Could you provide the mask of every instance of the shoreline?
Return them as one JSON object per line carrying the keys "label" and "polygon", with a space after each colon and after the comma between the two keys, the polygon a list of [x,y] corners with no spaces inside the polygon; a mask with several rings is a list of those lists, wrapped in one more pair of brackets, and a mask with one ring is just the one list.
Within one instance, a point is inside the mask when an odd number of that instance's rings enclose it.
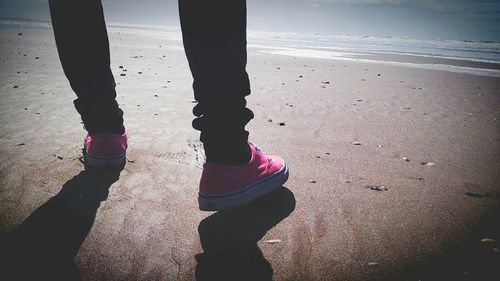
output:
{"label": "shoreline", "polygon": [[[352,37],[354,41],[351,42],[352,46],[341,47],[329,46],[327,41],[303,41],[304,34],[298,34],[282,32],[264,32],[248,30],[247,34],[248,48],[254,47],[271,50],[272,54],[315,58],[349,60],[355,60],[363,62],[400,63],[407,66],[414,67],[436,65],[450,66],[448,70],[467,73],[469,68],[478,70],[472,72],[477,75],[483,75],[495,77],[500,77],[500,60],[486,59],[422,53],[413,53],[406,51],[366,50],[358,47],[354,48],[359,40],[365,38],[385,40],[392,39],[388,37],[364,36],[332,35],[324,35],[328,37],[337,37],[343,39]],[[123,32],[138,35],[148,35],[154,38],[161,38],[174,41],[182,41],[180,27],[176,26],[146,25],[115,23],[107,23],[108,33]],[[51,20],[12,19],[7,18],[0,18],[0,30],[21,28],[22,29],[51,29]],[[485,42],[465,40],[453,40],[405,38],[397,38],[393,39],[406,39],[415,41],[436,42],[449,41],[477,44],[500,44],[496,42]],[[441,70],[447,70],[448,67],[435,67]],[[299,38],[294,40],[294,36]]]}

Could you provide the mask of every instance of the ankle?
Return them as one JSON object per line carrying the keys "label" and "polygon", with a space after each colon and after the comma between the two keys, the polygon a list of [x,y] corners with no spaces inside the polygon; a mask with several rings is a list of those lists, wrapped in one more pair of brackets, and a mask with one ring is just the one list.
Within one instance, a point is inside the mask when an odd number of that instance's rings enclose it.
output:
{"label": "ankle", "polygon": [[245,165],[249,163],[252,157],[252,152],[247,142],[243,145],[233,146],[220,146],[222,145],[215,146],[205,145],[206,162],[213,163],[225,165]]}

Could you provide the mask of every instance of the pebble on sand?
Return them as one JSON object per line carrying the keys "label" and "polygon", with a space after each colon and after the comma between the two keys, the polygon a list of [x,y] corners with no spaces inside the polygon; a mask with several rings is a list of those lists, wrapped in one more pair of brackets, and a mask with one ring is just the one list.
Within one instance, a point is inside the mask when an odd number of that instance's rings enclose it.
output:
{"label": "pebble on sand", "polygon": [[123,69],[123,66],[121,65],[118,67],[121,69]]}
{"label": "pebble on sand", "polygon": [[13,88],[15,89],[20,87],[18,85],[14,85]]}
{"label": "pebble on sand", "polygon": [[376,266],[379,264],[376,262],[368,262],[367,265],[370,266]]}
{"label": "pebble on sand", "polygon": [[422,162],[419,164],[427,166],[433,166],[437,164],[433,162],[432,162]]}
{"label": "pebble on sand", "polygon": [[284,122],[280,122],[279,125],[280,126],[285,126],[285,123]]}
{"label": "pebble on sand", "polygon": [[271,244],[281,243],[283,241],[280,239],[269,239],[271,240],[267,240],[264,242]]}
{"label": "pebble on sand", "polygon": [[316,181],[314,180],[309,180],[310,183],[316,183]]}
{"label": "pebble on sand", "polygon": [[365,187],[371,190],[380,191],[387,191],[388,189],[384,186],[378,186],[375,185],[371,186],[367,186]]}
{"label": "pebble on sand", "polygon": [[479,198],[488,197],[489,195],[488,193],[476,192],[465,192],[465,195],[472,197]]}
{"label": "pebble on sand", "polygon": [[353,142],[350,144],[355,145],[361,145],[361,143],[359,142]]}
{"label": "pebble on sand", "polygon": [[402,157],[402,161],[403,160],[407,162],[411,161],[406,157]]}
{"label": "pebble on sand", "polygon": [[121,73],[120,76],[126,76],[126,74],[125,73]]}
{"label": "pebble on sand", "polygon": [[496,239],[490,238],[483,238],[482,237],[481,242],[486,243],[492,242],[496,242]]}
{"label": "pebble on sand", "polygon": [[325,80],[326,81],[322,81],[323,84],[330,84],[330,82]]}

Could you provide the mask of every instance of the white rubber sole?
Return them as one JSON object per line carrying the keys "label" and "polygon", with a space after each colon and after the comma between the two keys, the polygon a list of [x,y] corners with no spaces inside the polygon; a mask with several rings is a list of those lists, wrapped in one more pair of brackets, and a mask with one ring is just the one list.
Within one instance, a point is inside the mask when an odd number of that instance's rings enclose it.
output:
{"label": "white rubber sole", "polygon": [[101,157],[97,157],[87,153],[84,154],[85,164],[91,167],[100,168],[116,168],[121,167],[124,163],[126,158],[126,154],[125,153],[122,155],[114,157],[107,157],[105,158]]}
{"label": "white rubber sole", "polygon": [[235,194],[223,196],[209,196],[199,193],[198,199],[199,205],[199,209],[203,211],[219,211],[234,208],[243,205],[260,197],[270,192],[283,185],[288,179],[289,175],[288,168],[285,163],[285,165],[282,170],[250,186],[244,190]]}

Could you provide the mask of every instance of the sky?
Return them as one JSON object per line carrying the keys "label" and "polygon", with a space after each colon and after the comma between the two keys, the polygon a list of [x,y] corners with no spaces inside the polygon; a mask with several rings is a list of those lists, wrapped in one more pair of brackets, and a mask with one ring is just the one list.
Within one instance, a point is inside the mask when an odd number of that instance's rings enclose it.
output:
{"label": "sky", "polygon": [[[424,38],[494,41],[500,42],[500,0],[247,0],[248,17],[248,29],[256,31],[270,31],[342,34],[354,35],[397,36]],[[176,0],[102,0],[107,22],[112,23],[161,25],[180,26]],[[50,20],[47,0],[0,0],[0,17]]]}

